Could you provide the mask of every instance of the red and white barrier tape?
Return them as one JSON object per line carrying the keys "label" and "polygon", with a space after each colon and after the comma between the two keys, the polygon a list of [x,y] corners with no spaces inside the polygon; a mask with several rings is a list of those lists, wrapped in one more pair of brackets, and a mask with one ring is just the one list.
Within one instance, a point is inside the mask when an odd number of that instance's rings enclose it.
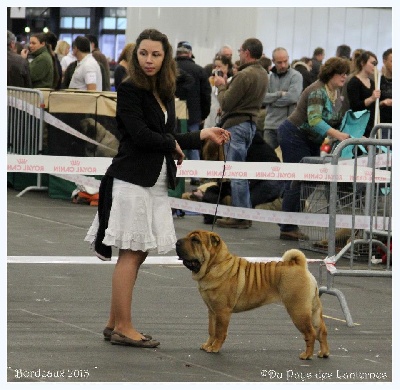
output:
{"label": "red and white barrier tape", "polygon": [[[291,213],[287,212],[258,209],[253,209],[234,207],[219,205],[217,214],[218,216],[252,220],[256,221],[287,224],[296,224],[302,226],[329,227],[329,214],[305,213]],[[175,209],[180,209],[193,212],[200,214],[215,214],[216,204],[205,203],[170,197],[170,206]],[[70,174],[53,173],[53,175],[68,181],[74,182],[78,186],[82,185],[86,187],[90,187],[94,189],[99,188],[100,181],[94,178],[68,172]],[[353,224],[353,219],[352,215],[342,214],[337,214],[336,219],[336,228],[352,228]],[[370,217],[362,215],[355,215],[354,228],[359,229],[369,229],[371,221]],[[373,225],[376,229],[385,230],[385,226],[388,226],[387,218],[381,217],[373,217]],[[16,172],[36,172],[30,168],[30,170],[20,170]],[[99,174],[97,171],[93,173]]]}
{"label": "red and white barrier tape", "polygon": [[[345,165],[333,166],[329,164],[302,164],[255,162],[227,162],[224,178],[234,179],[285,180],[313,181],[328,182],[334,181],[341,182],[371,183],[373,178],[373,169],[366,167],[358,167],[356,178],[354,174],[353,167]],[[111,162],[111,158],[99,157],[80,157],[33,155],[19,155],[7,154],[7,172],[23,172],[57,174],[70,174],[103,175],[106,171]],[[222,178],[224,162],[220,161],[188,160],[184,160],[177,173],[178,177]],[[390,183],[390,171],[375,169],[374,179],[376,183]]]}
{"label": "red and white barrier tape", "polygon": [[[44,121],[57,128],[82,140],[107,149],[114,150],[86,136],[44,110]],[[353,179],[347,180],[347,175],[353,178],[353,173],[347,170],[345,177],[341,178],[335,167],[329,164],[324,164],[323,167],[331,167],[327,171],[320,167],[320,170],[316,170],[312,172],[308,170],[307,174],[317,176],[314,178],[295,178],[295,180],[310,180],[327,181],[337,180],[338,182],[345,181],[353,181]],[[292,171],[288,172],[282,169],[281,164],[271,164],[270,169],[259,171],[255,170],[255,174],[275,180],[294,180],[290,175]],[[16,108],[24,111],[40,119],[40,109],[25,101],[12,96],[8,96],[8,106]],[[376,155],[375,164],[375,168],[383,168],[391,166],[391,151],[389,154],[381,153]],[[179,177],[194,176],[200,176],[196,174],[192,175],[190,174],[185,176],[184,170],[191,170],[195,171],[198,167],[191,167],[186,164],[184,169],[182,165],[180,169],[182,173],[178,172]],[[368,162],[368,157],[359,157],[357,160],[357,168],[366,167]],[[339,161],[339,165],[354,166],[354,159]],[[240,178],[243,173],[240,169],[237,173],[233,170],[230,172],[231,178]],[[217,176],[204,176],[203,173],[200,177],[221,177],[222,173],[221,167]],[[229,171],[233,166],[229,163],[226,169]],[[363,173],[361,173],[358,182],[362,182]],[[252,179],[257,179],[258,177],[247,177],[243,176],[243,178]],[[216,166],[206,168],[211,172]],[[285,165],[294,165],[285,163]],[[326,179],[321,178],[319,177],[326,177]],[[189,160],[185,160],[187,163]],[[261,179],[264,177],[259,177]]]}
{"label": "red and white barrier tape", "polygon": [[[85,141],[95,145],[100,146],[109,150],[115,152],[115,150],[99,143],[91,138],[86,136],[77,130],[76,130],[64,122],[60,120],[46,111],[44,111],[44,121],[49,124],[67,133]],[[22,111],[25,111],[29,114],[39,119],[40,117],[40,108],[34,106],[21,99],[18,99],[12,96],[8,96],[8,106],[16,108]]]}
{"label": "red and white barrier tape", "polygon": [[328,271],[332,274],[335,274],[337,271],[336,266],[335,268],[336,262],[334,255],[333,257],[327,257],[323,260],[325,264],[327,271]]}
{"label": "red and white barrier tape", "polygon": [[[217,215],[223,217],[228,217],[263,222],[267,222],[279,224],[293,224],[301,226],[329,227],[329,214],[308,213],[302,212],[298,213],[257,209],[252,209],[236,207],[232,207],[223,205],[218,205]],[[206,214],[215,215],[216,204],[212,204],[169,197],[171,207],[175,209],[180,209],[190,211],[201,214]],[[361,215],[352,216],[351,214],[337,214],[335,226],[341,228],[370,229],[371,219],[369,216]],[[373,218],[373,225],[376,229],[383,230],[388,227],[388,218],[378,216]]]}

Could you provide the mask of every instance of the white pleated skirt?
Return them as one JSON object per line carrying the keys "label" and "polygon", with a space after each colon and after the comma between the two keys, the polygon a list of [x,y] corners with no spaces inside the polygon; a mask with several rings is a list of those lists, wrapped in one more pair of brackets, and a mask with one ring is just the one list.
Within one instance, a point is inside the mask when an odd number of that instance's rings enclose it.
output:
{"label": "white pleated skirt", "polygon": [[[143,187],[113,178],[112,205],[108,224],[103,241],[105,245],[121,249],[129,249],[133,251],[153,252],[164,254],[175,248],[176,238],[171,208],[168,197],[167,175],[165,159],[161,172],[156,184],[152,187]],[[85,239],[93,246],[99,226],[98,214],[97,213]]]}

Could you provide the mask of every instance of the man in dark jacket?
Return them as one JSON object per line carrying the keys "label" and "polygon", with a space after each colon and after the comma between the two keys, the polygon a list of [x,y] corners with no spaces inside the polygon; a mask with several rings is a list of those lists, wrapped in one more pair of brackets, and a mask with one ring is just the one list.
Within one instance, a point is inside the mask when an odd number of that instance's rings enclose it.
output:
{"label": "man in dark jacket", "polygon": [[[202,66],[196,64],[193,59],[192,46],[186,41],[178,42],[176,57],[177,65],[180,70],[189,74],[194,78],[194,82],[191,86],[189,91],[185,91],[179,84],[177,85],[176,96],[180,99],[186,101],[188,112],[188,132],[200,130],[202,122],[206,119],[210,112],[211,100],[211,87],[206,73]],[[200,160],[199,150],[188,150],[187,154],[188,159],[193,160]],[[191,178],[191,185],[199,185],[199,179],[197,178]]]}
{"label": "man in dark jacket", "polygon": [[7,86],[10,86],[26,88],[31,88],[32,86],[30,75],[29,65],[28,61],[16,53],[16,37],[11,31],[7,31]]}

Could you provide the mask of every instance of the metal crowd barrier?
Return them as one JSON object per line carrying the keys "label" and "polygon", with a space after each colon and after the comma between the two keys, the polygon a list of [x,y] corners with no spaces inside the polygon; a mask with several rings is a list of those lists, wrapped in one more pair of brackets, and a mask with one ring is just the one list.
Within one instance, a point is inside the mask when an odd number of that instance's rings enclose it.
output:
{"label": "metal crowd barrier", "polygon": [[[44,125],[44,108],[45,106],[43,94],[40,90],[7,86],[7,154],[32,155],[38,155],[42,154]],[[29,186],[16,195],[19,197],[29,190],[46,190],[49,188],[42,185],[42,174],[37,172],[37,181],[36,186]]]}
{"label": "metal crowd barrier", "polygon": [[[382,130],[387,130],[391,133],[392,124],[379,124],[373,128],[370,138],[354,138],[343,141],[336,148],[332,154],[330,164],[339,165],[341,152],[346,146],[353,145],[367,152],[367,157],[355,152],[356,157],[350,161],[354,161],[354,180],[351,184],[351,189],[347,187],[347,196],[342,196],[340,185],[334,179],[329,185],[329,221],[327,245],[327,257],[320,269],[320,282],[319,294],[329,294],[338,298],[348,326],[353,327],[354,323],[343,292],[334,287],[334,278],[340,276],[392,277],[391,255],[392,235],[392,176],[391,169],[392,139],[374,139],[375,135]],[[343,209],[352,216],[351,228],[346,230],[346,240],[338,247],[338,236],[343,234],[343,229],[336,229],[336,223],[338,216]],[[371,181],[362,185],[357,182],[357,169],[359,165],[365,166],[366,161],[367,167],[372,168]],[[380,183],[375,182],[375,169],[382,169],[390,172],[390,182]],[[356,227],[356,218],[359,214],[366,216],[368,221],[368,227],[361,229]],[[326,270],[326,286],[322,286],[323,272],[323,266]]]}

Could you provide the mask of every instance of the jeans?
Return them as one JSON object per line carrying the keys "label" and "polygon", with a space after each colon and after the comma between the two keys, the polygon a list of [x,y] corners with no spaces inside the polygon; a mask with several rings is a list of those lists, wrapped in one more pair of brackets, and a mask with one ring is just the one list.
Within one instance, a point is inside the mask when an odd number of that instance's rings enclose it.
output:
{"label": "jeans", "polygon": [[[305,157],[316,157],[320,156],[320,145],[319,145],[308,140],[302,131],[295,126],[290,121],[286,120],[278,127],[278,141],[280,145],[282,153],[282,158],[284,163],[298,163]],[[284,181],[284,192],[282,202],[282,211],[291,212],[300,212],[300,193],[301,191],[300,182],[296,181]],[[298,225],[280,224],[280,230],[283,232],[293,231],[298,229]]]}
{"label": "jeans", "polygon": [[[200,151],[197,149],[188,149],[186,152],[188,160],[200,160]],[[200,123],[195,123],[188,125],[188,132],[197,131],[200,129]],[[197,180],[200,178],[193,178],[191,179]]]}
{"label": "jeans", "polygon": [[[227,161],[238,161],[242,162],[246,161],[247,153],[256,131],[256,126],[254,122],[250,121],[246,121],[226,129],[230,132],[231,136],[230,142],[224,145],[225,155]],[[250,197],[249,184],[247,179],[231,179],[231,204],[235,207],[252,208]]]}

